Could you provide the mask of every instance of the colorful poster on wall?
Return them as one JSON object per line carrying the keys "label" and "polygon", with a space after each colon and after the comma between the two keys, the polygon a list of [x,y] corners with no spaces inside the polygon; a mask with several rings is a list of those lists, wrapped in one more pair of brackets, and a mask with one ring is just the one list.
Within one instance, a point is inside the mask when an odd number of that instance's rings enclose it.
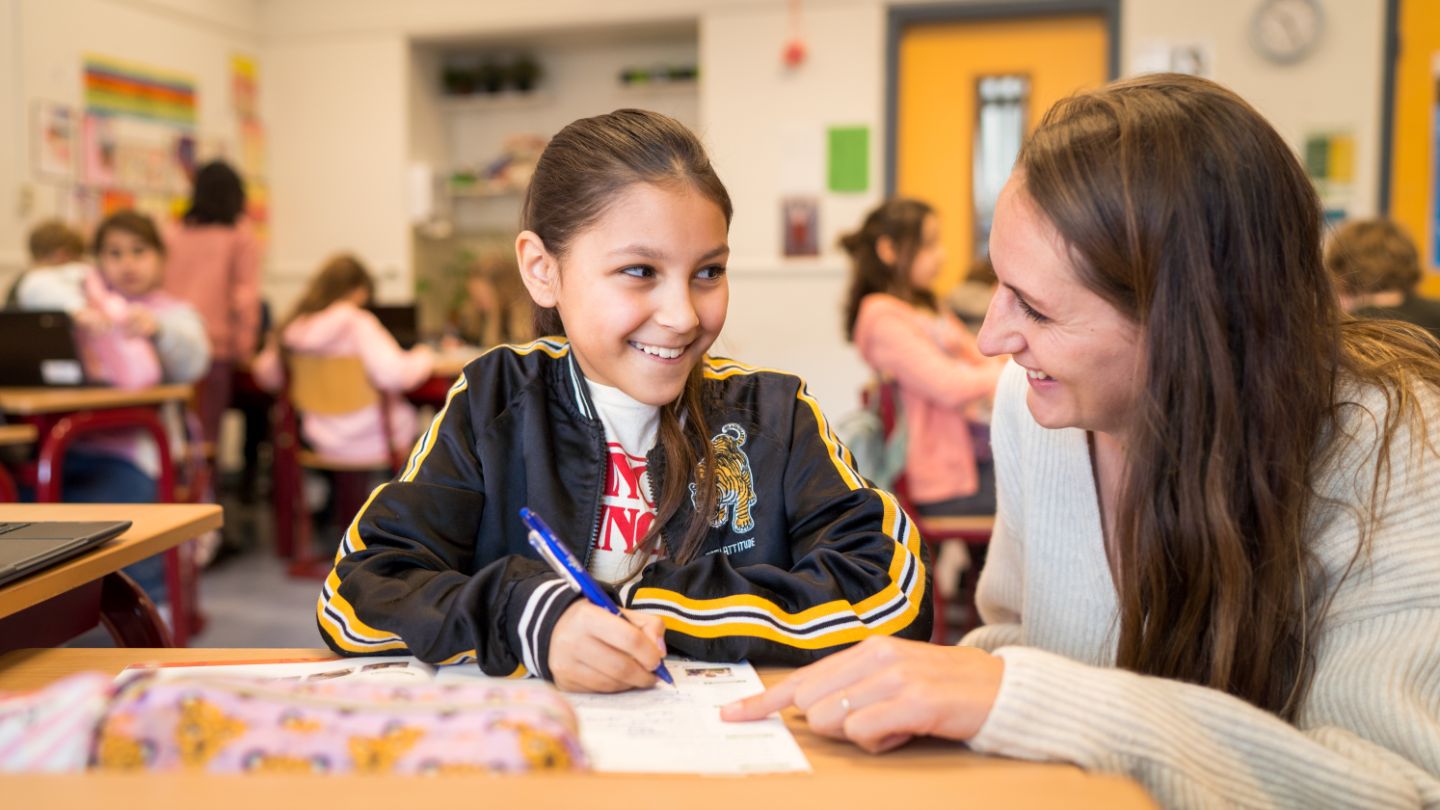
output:
{"label": "colorful poster on wall", "polygon": [[1315,185],[1321,200],[1326,223],[1334,224],[1344,220],[1348,215],[1354,197],[1354,135],[1349,132],[1317,132],[1307,136],[1303,153],[1306,170]]}
{"label": "colorful poster on wall", "polygon": [[[84,62],[85,111],[81,125],[82,180],[95,195],[97,213],[102,216],[130,206],[154,216],[167,217],[173,199],[188,194],[194,170],[197,114],[195,81],[180,74],[95,55],[86,55]],[[82,203],[76,206],[83,211],[92,206]]]}
{"label": "colorful poster on wall", "polygon": [[265,177],[265,131],[259,115],[258,88],[258,65],[253,58],[239,53],[231,56],[232,90],[232,102],[236,116],[239,142],[237,168],[247,184],[247,215],[254,226],[257,237],[263,242],[268,238],[268,205]]}
{"label": "colorful poster on wall", "polygon": [[127,116],[156,121],[187,129],[194,129],[196,122],[196,94],[193,80],[180,75],[97,56],[89,55],[85,61],[84,74],[86,106],[91,113]]}
{"label": "colorful poster on wall", "polygon": [[828,189],[837,192],[866,192],[868,186],[869,128],[864,126],[832,127],[828,129]]}
{"label": "colorful poster on wall", "polygon": [[73,174],[76,133],[76,122],[74,111],[68,106],[39,100],[35,105],[34,119],[35,127],[33,139],[34,167],[36,176],[41,179],[70,180]]}
{"label": "colorful poster on wall", "polygon": [[246,55],[234,54],[231,58],[232,88],[232,101],[237,117],[243,120],[258,119],[259,115],[257,86],[258,82],[258,68],[254,59]]}

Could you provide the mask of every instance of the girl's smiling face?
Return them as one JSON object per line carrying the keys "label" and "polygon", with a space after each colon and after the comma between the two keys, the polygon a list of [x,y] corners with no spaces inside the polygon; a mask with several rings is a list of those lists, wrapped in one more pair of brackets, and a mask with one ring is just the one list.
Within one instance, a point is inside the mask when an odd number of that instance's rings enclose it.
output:
{"label": "girl's smiling face", "polygon": [[726,219],[720,207],[687,184],[655,184],[639,182],[620,191],[599,219],[577,233],[561,258],[549,253],[535,232],[525,231],[517,239],[517,254],[523,280],[537,305],[556,308],[582,371],[593,382],[618,388],[634,399],[653,405],[669,404],[679,398],[691,369],[698,364],[723,328],[729,302],[725,266],[729,254]]}
{"label": "girl's smiling face", "polygon": [[106,281],[112,288],[127,298],[135,298],[150,292],[160,286],[163,267],[162,255],[155,247],[134,233],[118,228],[111,228],[105,235],[96,257],[99,270]]}

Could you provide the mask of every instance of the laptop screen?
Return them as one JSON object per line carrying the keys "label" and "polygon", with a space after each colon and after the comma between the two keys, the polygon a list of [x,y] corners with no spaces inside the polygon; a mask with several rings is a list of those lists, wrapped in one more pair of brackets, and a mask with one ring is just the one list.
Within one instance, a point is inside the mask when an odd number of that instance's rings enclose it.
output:
{"label": "laptop screen", "polygon": [[11,386],[76,386],[86,382],[70,316],[60,311],[26,311],[0,310],[0,362],[0,384]]}
{"label": "laptop screen", "polygon": [[376,305],[369,308],[377,317],[383,325],[403,348],[409,349],[419,342],[417,307],[413,304],[407,305]]}

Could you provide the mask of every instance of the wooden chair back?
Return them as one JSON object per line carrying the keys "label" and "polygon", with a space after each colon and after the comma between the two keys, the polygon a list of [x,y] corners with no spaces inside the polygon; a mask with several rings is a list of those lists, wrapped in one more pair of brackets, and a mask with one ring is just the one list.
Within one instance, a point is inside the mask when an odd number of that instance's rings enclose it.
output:
{"label": "wooden chair back", "polygon": [[287,357],[289,396],[295,408],[302,412],[320,415],[338,415],[380,405],[381,395],[369,381],[360,358],[356,356],[342,356],[330,357],[302,354],[292,354]]}

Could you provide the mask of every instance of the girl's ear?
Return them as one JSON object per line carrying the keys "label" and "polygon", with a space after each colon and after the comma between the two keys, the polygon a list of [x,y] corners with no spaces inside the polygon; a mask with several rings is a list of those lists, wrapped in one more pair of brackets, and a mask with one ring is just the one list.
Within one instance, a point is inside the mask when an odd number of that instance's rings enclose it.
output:
{"label": "girl's ear", "polygon": [[889,236],[882,235],[877,238],[875,246],[877,257],[886,265],[892,268],[895,267],[897,258],[894,242]]}
{"label": "girl's ear", "polygon": [[521,278],[531,297],[537,305],[543,308],[553,308],[557,301],[556,289],[559,277],[559,263],[549,252],[538,235],[532,231],[521,231],[516,240],[516,254]]}

